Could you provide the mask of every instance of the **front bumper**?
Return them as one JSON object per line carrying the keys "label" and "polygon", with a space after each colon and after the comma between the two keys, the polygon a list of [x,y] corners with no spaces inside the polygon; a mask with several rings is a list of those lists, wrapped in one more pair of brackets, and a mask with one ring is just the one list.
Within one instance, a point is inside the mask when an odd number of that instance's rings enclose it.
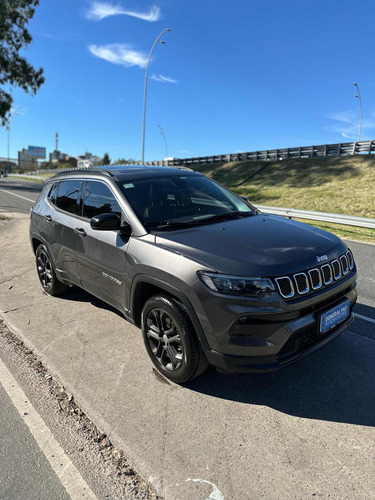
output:
{"label": "front bumper", "polygon": [[[264,372],[277,370],[294,362],[312,353],[338,336],[347,329],[353,320],[352,311],[357,298],[355,278],[345,283],[346,288],[317,303],[307,308],[305,303],[302,308],[293,312],[286,312],[275,315],[262,316],[263,320],[259,320],[253,315],[249,317],[249,324],[228,332],[226,338],[227,342],[218,349],[214,347],[205,351],[206,357],[211,364],[224,371],[231,372]],[[348,318],[327,332],[320,334],[320,319],[323,314],[346,300],[350,301],[350,314]]]}
{"label": "front bumper", "polygon": [[300,351],[299,348],[304,340],[306,335],[296,333],[290,340],[295,340],[295,348],[291,350],[283,356],[276,355],[266,356],[233,356],[213,351],[206,352],[207,360],[214,366],[226,372],[236,373],[269,372],[277,370],[293,363],[311,354],[325,345],[337,337],[347,329],[354,319],[352,312],[349,318],[332,331],[325,335],[322,335],[320,339],[309,347]]}

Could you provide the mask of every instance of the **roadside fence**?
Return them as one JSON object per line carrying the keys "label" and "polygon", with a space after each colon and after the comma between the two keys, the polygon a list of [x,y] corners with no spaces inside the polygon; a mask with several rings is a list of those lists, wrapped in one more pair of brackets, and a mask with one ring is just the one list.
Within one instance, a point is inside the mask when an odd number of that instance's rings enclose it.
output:
{"label": "roadside fence", "polygon": [[[228,154],[180,159],[176,158],[167,159],[160,161],[144,162],[147,165],[172,166],[192,166],[201,164],[218,163],[238,161],[257,161],[261,160],[268,161],[278,161],[293,158],[315,158],[356,155],[361,154],[371,154],[375,153],[375,140],[369,140],[367,141],[360,141],[344,143],[306,146],[302,147],[278,149],[249,152],[243,152]],[[142,162],[135,162],[140,165]]]}
{"label": "roadside fence", "polygon": [[375,229],[375,219],[371,218],[345,215],[329,213],[294,209],[281,207],[274,207],[262,205],[254,205],[263,212],[283,216],[290,218],[295,218],[316,221],[321,221],[338,224],[366,228]]}

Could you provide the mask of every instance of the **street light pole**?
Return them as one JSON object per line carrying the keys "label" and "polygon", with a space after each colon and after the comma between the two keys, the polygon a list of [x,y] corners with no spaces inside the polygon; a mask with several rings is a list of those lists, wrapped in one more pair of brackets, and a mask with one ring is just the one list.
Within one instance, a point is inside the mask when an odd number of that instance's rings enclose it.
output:
{"label": "street light pole", "polygon": [[[149,66],[152,54],[156,45],[165,32],[169,31],[173,31],[171,29],[167,28],[165,28],[156,39],[151,49],[146,67],[145,78],[144,93],[143,116],[143,123],[142,146],[142,164],[144,163],[144,159],[145,139],[145,133],[146,111],[147,89],[147,87]],[[166,44],[163,41],[159,43],[163,43]]]}
{"label": "street light pole", "polygon": [[7,155],[7,167],[9,171],[10,157],[10,128],[12,120],[16,113],[20,110],[22,106],[18,106],[12,114],[7,125],[8,136]]}
{"label": "street light pole", "polygon": [[169,157],[168,156],[167,142],[165,134],[161,126],[159,125],[157,125],[160,130],[160,133],[163,137],[165,145],[165,158]]}
{"label": "street light pole", "polygon": [[355,86],[357,90],[357,94],[354,96],[359,99],[360,115],[359,131],[358,138],[358,142],[360,141],[362,125],[362,108],[361,97],[358,84],[355,82],[354,81],[354,86]]}

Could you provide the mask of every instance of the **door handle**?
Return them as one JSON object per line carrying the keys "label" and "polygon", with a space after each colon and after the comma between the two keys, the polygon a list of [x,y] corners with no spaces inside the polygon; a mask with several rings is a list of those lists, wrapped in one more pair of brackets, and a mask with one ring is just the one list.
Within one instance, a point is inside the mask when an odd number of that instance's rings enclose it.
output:
{"label": "door handle", "polygon": [[51,222],[52,221],[52,217],[49,215],[47,215],[44,217],[47,222]]}
{"label": "door handle", "polygon": [[83,228],[76,228],[75,227],[74,232],[80,236],[85,237],[87,233],[86,232]]}

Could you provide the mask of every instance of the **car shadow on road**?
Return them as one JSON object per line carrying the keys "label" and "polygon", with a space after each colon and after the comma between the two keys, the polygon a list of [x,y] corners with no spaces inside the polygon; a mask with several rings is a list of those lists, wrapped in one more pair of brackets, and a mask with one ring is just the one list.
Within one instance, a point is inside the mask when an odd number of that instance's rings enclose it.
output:
{"label": "car shadow on road", "polygon": [[94,306],[100,309],[104,309],[112,312],[116,314],[122,318],[125,319],[123,314],[118,310],[105,302],[86,291],[76,286],[70,286],[67,291],[63,294],[59,296],[59,300],[60,299],[77,302],[81,302],[90,303]]}
{"label": "car shadow on road", "polygon": [[375,426],[375,406],[374,402],[375,386],[375,340],[356,334],[353,330],[347,330],[341,336],[310,356],[290,366],[273,373],[255,374],[240,374],[228,375],[217,373],[212,367],[202,376],[186,384],[185,388],[215,397],[247,404],[267,406],[284,413],[299,417],[370,426]]}

